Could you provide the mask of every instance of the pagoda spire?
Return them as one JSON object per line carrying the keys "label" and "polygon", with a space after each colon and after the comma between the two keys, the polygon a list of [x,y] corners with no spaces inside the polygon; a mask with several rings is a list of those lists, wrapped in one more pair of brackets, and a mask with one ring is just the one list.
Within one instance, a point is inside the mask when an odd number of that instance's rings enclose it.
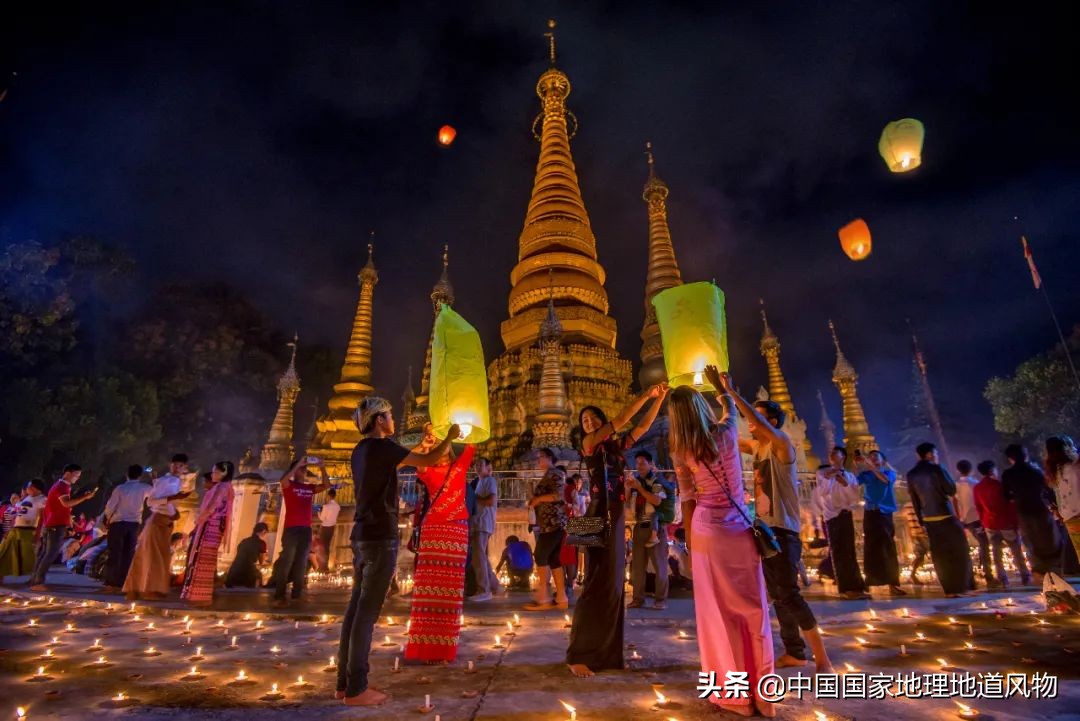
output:
{"label": "pagoda spire", "polygon": [[407,372],[407,383],[401,398],[402,402],[402,414],[399,433],[403,433],[408,429],[409,419],[413,413],[416,405],[416,397],[413,388],[413,366],[409,364]]}
{"label": "pagoda spire", "polygon": [[[433,307],[434,315],[438,315],[441,305],[453,306],[455,300],[453,288],[448,275],[448,244],[443,247],[442,264],[442,272],[430,295]],[[434,322],[426,350],[425,363],[421,380],[421,393],[416,397],[415,412],[423,416],[425,421],[429,419],[428,414],[432,353],[432,349],[434,337]]]}
{"label": "pagoda spire", "polygon": [[829,415],[820,389],[817,389],[817,397],[821,412],[821,420],[819,426],[825,441],[827,454],[836,446],[836,427]]}
{"label": "pagoda spire", "polygon": [[270,429],[267,440],[261,451],[259,468],[273,470],[286,470],[290,466],[294,451],[293,441],[294,425],[294,408],[297,397],[301,389],[300,380],[296,370],[295,363],[299,336],[294,334],[294,340],[288,344],[292,349],[291,359],[287,368],[280,378],[277,387],[279,405]]}
{"label": "pagoda spire", "polygon": [[651,142],[646,142],[646,153],[648,168],[648,177],[642,196],[647,205],[649,224],[648,267],[644,298],[645,314],[641,336],[643,344],[641,351],[642,368],[639,373],[639,383],[643,389],[667,380],[660,331],[652,301],[659,292],[683,284],[677,262],[667,220],[666,200],[669,194],[669,188],[656,174]]}
{"label": "pagoda spire", "polygon": [[760,351],[767,364],[769,398],[781,406],[788,418],[785,428],[793,441],[802,448],[806,461],[808,471],[816,471],[820,461],[813,452],[811,443],[806,433],[806,425],[797,414],[787,382],[780,365],[780,341],[769,325],[763,298],[759,299],[763,324],[763,334],[760,344]]}
{"label": "pagoda spire", "polygon": [[576,118],[568,111],[566,101],[572,87],[566,74],[554,66],[554,33],[550,30],[548,37],[551,66],[541,74],[536,87],[542,109],[533,126],[540,148],[532,192],[519,242],[518,263],[510,274],[512,287],[509,297],[509,319],[502,324],[501,336],[508,351],[522,349],[535,343],[537,325],[546,315],[545,305],[549,294],[546,271],[554,269],[553,289],[557,311],[568,339],[614,348],[617,333],[615,320],[608,315],[609,304],[605,287],[606,273],[597,261],[596,242],[580,188],[569,142],[577,128]]}
{"label": "pagoda spire", "polygon": [[541,323],[539,343],[542,356],[542,370],[539,389],[538,409],[534,422],[533,447],[571,447],[569,434],[570,428],[570,411],[566,388],[561,367],[561,341],[563,330],[555,310],[553,288],[549,293],[547,313],[545,320]]}
{"label": "pagoda spire", "polygon": [[[308,452],[323,458],[331,477],[350,479],[349,459],[353,448],[359,441],[361,436],[352,417],[361,400],[373,392],[371,361],[372,356],[373,296],[378,277],[373,258],[374,246],[374,231],[368,246],[368,259],[358,275],[360,293],[339,382],[335,384],[328,405],[329,412],[316,422],[317,431]],[[352,488],[346,488],[337,500],[344,505],[352,504]]]}
{"label": "pagoda spire", "polygon": [[908,325],[911,332],[912,349],[919,376],[920,384],[931,427],[934,433],[940,453],[941,460],[947,469],[951,467],[949,461],[949,450],[944,434],[940,416],[938,412],[928,377],[926,361],[920,347],[916,333],[908,319]]}
{"label": "pagoda spire", "polygon": [[857,449],[865,453],[878,448],[876,441],[870,431],[864,411],[857,394],[858,377],[854,368],[842,352],[834,323],[830,319],[828,323],[837,354],[837,360],[833,372],[833,381],[842,397],[844,438],[844,444],[850,454]]}

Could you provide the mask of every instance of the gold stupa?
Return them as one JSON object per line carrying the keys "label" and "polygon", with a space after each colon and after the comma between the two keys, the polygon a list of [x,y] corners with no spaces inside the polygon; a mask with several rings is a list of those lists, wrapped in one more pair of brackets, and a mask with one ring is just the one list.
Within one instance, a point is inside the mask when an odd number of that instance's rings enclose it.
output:
{"label": "gold stupa", "polygon": [[519,240],[518,262],[510,274],[509,317],[500,325],[505,351],[488,366],[493,431],[484,451],[498,466],[506,467],[532,446],[528,431],[533,427],[538,405],[543,356],[538,340],[541,323],[545,320],[549,298],[562,330],[563,362],[571,418],[582,406],[594,404],[613,414],[628,399],[632,365],[614,350],[618,327],[609,313],[605,271],[598,261],[595,238],[581,193],[569,143],[577,123],[565,104],[572,87],[566,74],[555,67],[554,35],[549,32],[551,65],[540,77],[535,90],[543,105],[533,129],[541,144],[533,188]]}
{"label": "gold stupa", "polygon": [[828,323],[837,354],[837,358],[833,373],[833,381],[842,397],[844,444],[850,457],[857,449],[864,454],[879,447],[870,431],[866,417],[857,393],[858,376],[854,368],[842,352],[834,323],[830,319]]}
{"label": "gold stupa", "polygon": [[780,365],[780,341],[769,325],[766,310],[762,306],[763,335],[759,347],[767,365],[768,385],[767,389],[769,399],[780,405],[787,417],[784,428],[795,446],[800,471],[815,472],[820,465],[820,461],[813,452],[811,443],[807,435],[807,425],[797,414],[787,382]]}
{"label": "gold stupa", "polygon": [[288,344],[293,348],[289,365],[279,380],[277,387],[279,405],[269,431],[267,440],[261,449],[259,469],[286,471],[290,466],[294,451],[293,439],[294,427],[294,406],[301,389],[300,382],[295,365],[298,337],[294,337],[293,343]]}
{"label": "gold stupa", "polygon": [[329,474],[337,483],[344,483],[337,496],[338,502],[343,506],[353,505],[354,500],[350,462],[352,452],[361,437],[352,417],[360,401],[373,391],[371,362],[372,354],[373,295],[378,276],[373,260],[373,244],[368,244],[368,261],[358,275],[360,292],[344,363],[339,380],[328,403],[328,412],[316,421],[316,434],[308,449],[308,453],[323,458]]}

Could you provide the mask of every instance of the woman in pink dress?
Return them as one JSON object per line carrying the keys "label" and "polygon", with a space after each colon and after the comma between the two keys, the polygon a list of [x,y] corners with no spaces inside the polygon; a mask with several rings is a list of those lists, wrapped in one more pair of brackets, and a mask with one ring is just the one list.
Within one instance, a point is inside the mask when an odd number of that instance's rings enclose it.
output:
{"label": "woman in pink dress", "polygon": [[[702,394],[685,385],[669,393],[670,445],[683,505],[683,516],[693,572],[696,621],[702,672],[715,674],[716,685],[723,685],[728,672],[746,672],[749,688],[746,697],[725,699],[715,693],[709,697],[711,704],[743,716],[752,716],[755,709],[766,717],[776,716],[771,702],[756,697],[759,679],[774,671],[773,645],[761,559],[747,522],[734,399],[726,394],[716,396],[725,413],[719,423]],[[711,368],[710,382],[722,389],[716,370]]]}
{"label": "woman in pink dress", "polygon": [[206,481],[206,486],[192,534],[181,596],[191,606],[208,606],[212,604],[214,584],[216,576],[219,547],[227,529],[233,503],[234,492],[231,484],[235,470],[232,461],[222,461],[215,464]]}

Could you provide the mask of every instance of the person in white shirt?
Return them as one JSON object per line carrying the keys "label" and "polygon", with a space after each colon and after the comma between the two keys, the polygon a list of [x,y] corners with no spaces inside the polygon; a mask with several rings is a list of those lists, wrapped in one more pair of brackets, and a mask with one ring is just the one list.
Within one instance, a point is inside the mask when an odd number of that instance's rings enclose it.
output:
{"label": "person in white shirt", "polygon": [[336,500],[336,488],[330,488],[326,493],[326,499],[318,515],[320,524],[319,538],[325,554],[321,559],[323,572],[329,569],[328,561],[332,550],[332,542],[340,510],[340,506]]}
{"label": "person in white shirt", "polygon": [[816,476],[817,483],[814,493],[814,502],[825,522],[834,574],[839,592],[849,599],[866,599],[870,597],[858,565],[856,549],[853,511],[857,509],[862,498],[862,490],[853,474],[843,468],[848,455],[845,448],[837,445],[829,455],[831,465],[820,468]]}
{"label": "person in white shirt", "polygon": [[173,501],[190,496],[190,491],[184,492],[181,476],[188,473],[188,459],[186,454],[175,454],[172,459],[168,473],[154,479],[149,501],[152,514],[140,533],[131,565],[123,587],[127,600],[133,601],[141,598],[161,600],[167,596],[170,584],[171,564],[171,539],[174,523],[179,517]]}
{"label": "person in white shirt", "polygon": [[130,465],[127,471],[126,482],[114,488],[105,508],[104,519],[108,528],[107,545],[108,552],[104,591],[108,593],[117,593],[121,591],[133,559],[143,516],[144,507],[151,493],[151,486],[141,480],[145,469],[139,465]]}
{"label": "person in white shirt", "polygon": [[979,558],[983,573],[989,587],[994,577],[991,567],[991,559],[989,538],[987,532],[982,526],[978,510],[974,498],[974,488],[978,483],[980,479],[972,475],[973,465],[969,460],[961,460],[956,465],[959,476],[956,480],[956,494],[954,502],[956,512],[959,520],[964,527],[977,541],[979,550]]}
{"label": "person in white shirt", "polygon": [[1047,438],[1046,445],[1047,477],[1056,498],[1055,506],[1058,519],[1063,524],[1073,546],[1080,557],[1080,453],[1071,437],[1063,435]]}
{"label": "person in white shirt", "polygon": [[17,576],[28,575],[32,572],[36,562],[35,535],[41,519],[46,500],[46,488],[43,480],[36,478],[28,483],[25,490],[26,495],[18,501],[13,525],[0,544],[0,581],[6,576]]}
{"label": "person in white shirt", "polygon": [[472,546],[472,565],[477,587],[477,593],[469,597],[469,601],[487,601],[502,590],[497,577],[490,563],[489,544],[496,528],[498,500],[498,481],[492,474],[492,467],[489,459],[481,457],[476,462],[477,477],[475,489],[477,512],[472,524],[475,530],[470,539]]}

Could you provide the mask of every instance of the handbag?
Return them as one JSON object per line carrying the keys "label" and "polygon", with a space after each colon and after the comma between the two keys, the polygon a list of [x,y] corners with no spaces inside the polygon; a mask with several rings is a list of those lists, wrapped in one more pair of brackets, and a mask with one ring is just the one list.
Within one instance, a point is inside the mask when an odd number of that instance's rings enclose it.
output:
{"label": "handbag", "polygon": [[[450,477],[450,472],[449,468],[447,474],[441,487],[429,504],[419,513],[414,518],[413,527],[406,548],[413,553],[418,553],[420,545],[420,537],[422,526],[427,514],[435,505],[449,481]],[[418,478],[417,482],[423,483]]]}
{"label": "handbag", "polygon": [[575,546],[588,547],[604,547],[606,543],[607,528],[608,524],[606,517],[585,515],[568,519],[566,526],[566,535],[564,543]]}
{"label": "handbag", "polygon": [[731,505],[737,509],[742,517],[750,526],[750,530],[761,559],[768,559],[777,555],[782,551],[779,542],[771,528],[757,517],[751,520],[740,504],[735,502],[730,492],[727,480],[726,468],[722,462],[720,466],[725,479],[722,483],[707,463],[706,467],[721,486]]}

